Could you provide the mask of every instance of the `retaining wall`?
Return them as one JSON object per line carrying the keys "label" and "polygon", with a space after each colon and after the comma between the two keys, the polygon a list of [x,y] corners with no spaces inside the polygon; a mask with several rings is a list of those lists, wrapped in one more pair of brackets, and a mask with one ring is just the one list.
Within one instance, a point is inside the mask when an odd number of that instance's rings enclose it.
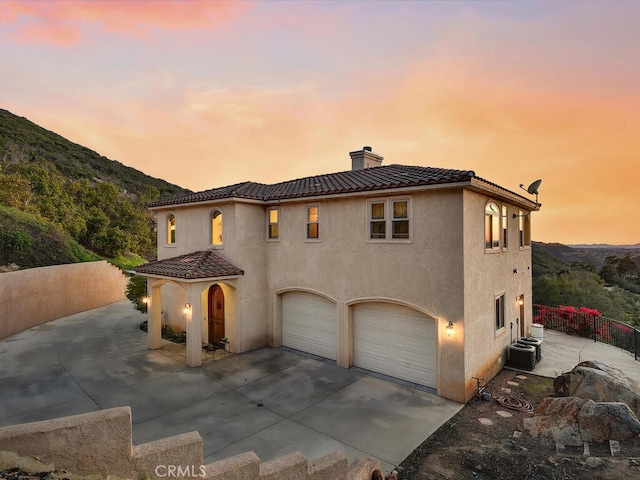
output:
{"label": "retaining wall", "polygon": [[4,338],[37,325],[59,318],[106,305],[124,299],[128,278],[116,267],[105,261],[100,261],[35,268],[0,274],[0,339]]}
{"label": "retaining wall", "polygon": [[145,477],[151,479],[182,478],[228,480],[371,480],[373,471],[380,468],[379,461],[358,459],[348,466],[344,453],[335,452],[310,462],[300,451],[262,463],[254,452],[248,452],[203,466],[203,444],[200,435],[196,431],[137,446],[132,445],[132,424],[130,407],[118,407],[100,411],[27,424],[0,427],[0,451],[12,452],[20,456],[37,456],[39,460],[77,475],[112,475],[132,479]]}

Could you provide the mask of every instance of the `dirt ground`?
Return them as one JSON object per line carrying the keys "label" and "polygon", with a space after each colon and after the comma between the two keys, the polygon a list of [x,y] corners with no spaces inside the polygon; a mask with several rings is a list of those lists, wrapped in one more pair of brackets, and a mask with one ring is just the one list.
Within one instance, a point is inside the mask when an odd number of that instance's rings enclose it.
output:
{"label": "dirt ground", "polygon": [[[563,480],[579,479],[584,480],[598,479],[607,480],[640,479],[640,439],[620,443],[620,453],[612,456],[609,444],[589,444],[590,456],[602,459],[600,466],[591,467],[597,460],[586,461],[584,447],[567,447],[559,452],[553,440],[541,440],[522,433],[522,419],[533,414],[505,408],[494,399],[499,396],[508,396],[526,400],[535,407],[543,398],[554,395],[553,380],[525,372],[503,369],[486,387],[493,396],[489,402],[474,397],[462,410],[439,429],[408,456],[398,468],[399,480],[446,479]],[[504,411],[513,416],[504,416]]]}

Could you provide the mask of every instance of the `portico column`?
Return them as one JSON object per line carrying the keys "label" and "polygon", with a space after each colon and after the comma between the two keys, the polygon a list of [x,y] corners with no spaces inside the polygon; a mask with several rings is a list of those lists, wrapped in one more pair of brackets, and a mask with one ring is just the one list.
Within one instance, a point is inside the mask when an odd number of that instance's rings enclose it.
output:
{"label": "portico column", "polygon": [[157,349],[162,347],[162,313],[161,308],[162,304],[161,297],[161,291],[160,287],[155,287],[148,279],[147,295],[150,300],[147,305],[147,317],[148,345],[149,349]]}
{"label": "portico column", "polygon": [[201,305],[200,296],[196,293],[188,292],[188,305],[185,309],[186,333],[186,357],[187,365],[191,367],[197,367],[202,365],[202,343],[201,314]]}

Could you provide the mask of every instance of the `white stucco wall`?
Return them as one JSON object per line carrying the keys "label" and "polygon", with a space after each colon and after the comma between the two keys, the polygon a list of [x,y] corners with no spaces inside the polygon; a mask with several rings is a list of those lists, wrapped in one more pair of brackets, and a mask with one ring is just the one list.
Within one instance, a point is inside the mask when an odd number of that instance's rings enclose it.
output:
{"label": "white stucco wall", "polygon": [[[465,189],[464,255],[465,259],[464,279],[465,283],[465,308],[464,339],[466,391],[466,397],[470,397],[475,392],[476,384],[472,377],[491,379],[505,364],[507,347],[517,336],[517,325],[516,318],[520,318],[520,308],[515,299],[523,294],[525,298],[525,318],[519,320],[524,323],[526,332],[531,322],[532,285],[531,280],[531,246],[520,248],[518,236],[518,219],[511,218],[513,214],[518,212],[518,208],[508,203],[508,249],[497,252],[486,252],[484,242],[484,213],[489,197]],[[495,295],[505,293],[505,328],[499,331],[495,330]],[[495,201],[500,205],[506,203]]]}

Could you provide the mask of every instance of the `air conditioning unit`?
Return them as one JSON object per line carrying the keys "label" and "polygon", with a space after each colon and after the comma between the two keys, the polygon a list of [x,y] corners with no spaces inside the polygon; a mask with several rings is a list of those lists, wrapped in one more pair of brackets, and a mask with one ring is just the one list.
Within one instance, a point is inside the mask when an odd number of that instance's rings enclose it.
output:
{"label": "air conditioning unit", "polygon": [[514,343],[508,347],[508,355],[507,366],[522,370],[533,371],[537,363],[536,356],[536,348],[532,345],[528,345],[521,343]]}
{"label": "air conditioning unit", "polygon": [[529,337],[525,337],[518,339],[518,343],[535,346],[536,350],[536,362],[540,362],[542,355],[541,350],[542,344],[542,340],[537,338]]}

